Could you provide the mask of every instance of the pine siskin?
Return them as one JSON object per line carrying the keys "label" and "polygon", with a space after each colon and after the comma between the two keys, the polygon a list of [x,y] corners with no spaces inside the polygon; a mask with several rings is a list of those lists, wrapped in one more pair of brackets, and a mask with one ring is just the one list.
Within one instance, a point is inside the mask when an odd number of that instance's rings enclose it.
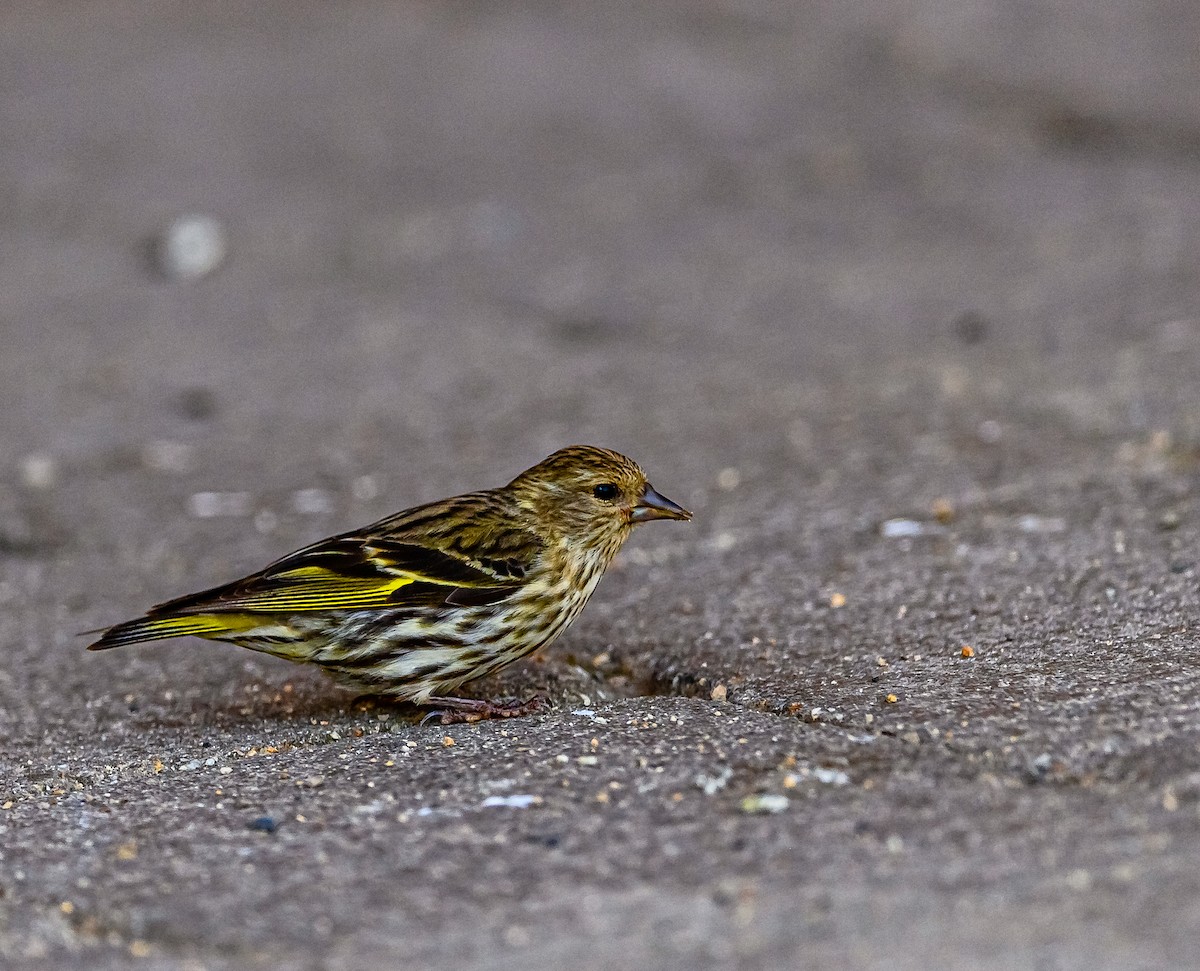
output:
{"label": "pine siskin", "polygon": [[303,548],[242,579],[155,606],[142,617],[110,627],[89,649],[100,650],[138,642],[192,635],[226,641],[297,662],[313,662],[338,680],[393,699],[442,709],[444,721],[523,715],[541,706],[541,700],[505,705],[450,696],[462,684],[493,672],[548,645],[575,619],[592,594],[601,576],[637,524],[655,519],[691,519],[691,513],[654,491],[638,464],[614,451],[589,446],[573,446],[559,450],[503,487],[458,496],[405,510],[365,528],[341,534]]}

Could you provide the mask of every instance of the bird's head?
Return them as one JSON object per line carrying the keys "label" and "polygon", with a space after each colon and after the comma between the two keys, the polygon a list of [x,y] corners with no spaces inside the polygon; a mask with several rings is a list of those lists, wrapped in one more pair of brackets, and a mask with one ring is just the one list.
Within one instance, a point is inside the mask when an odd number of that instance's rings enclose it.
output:
{"label": "bird's head", "polygon": [[521,474],[509,484],[519,504],[537,516],[538,520],[565,537],[597,542],[622,541],[635,525],[655,519],[691,520],[691,513],[655,491],[636,462],[614,451],[592,446],[570,446],[556,452]]}

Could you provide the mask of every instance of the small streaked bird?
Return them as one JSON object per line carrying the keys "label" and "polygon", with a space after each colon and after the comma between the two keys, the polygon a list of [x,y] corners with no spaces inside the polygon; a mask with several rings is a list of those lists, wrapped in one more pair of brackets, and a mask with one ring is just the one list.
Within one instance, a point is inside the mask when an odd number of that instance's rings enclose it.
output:
{"label": "small streaked bird", "polygon": [[506,704],[454,697],[460,685],[495,671],[548,645],[574,620],[590,598],[605,570],[637,524],[656,519],[690,520],[692,514],[655,491],[636,462],[616,452],[592,446],[572,446],[557,451],[504,486],[413,507],[371,525],[314,543],[240,580],[160,604],[141,617],[106,629],[89,650],[101,650],[141,642],[191,635],[229,642],[294,661],[315,663],[339,681],[373,694],[438,709],[444,722],[522,715],[541,708],[542,699]]}

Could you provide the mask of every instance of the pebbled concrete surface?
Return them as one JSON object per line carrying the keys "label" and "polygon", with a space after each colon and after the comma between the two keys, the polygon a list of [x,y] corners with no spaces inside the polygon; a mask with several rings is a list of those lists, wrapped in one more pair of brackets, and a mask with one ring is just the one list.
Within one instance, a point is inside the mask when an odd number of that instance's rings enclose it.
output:
{"label": "pebbled concrete surface", "polygon": [[[7,967],[285,968],[442,967],[1181,968],[1200,964],[1200,676],[1196,668],[1199,427],[1197,9],[1186,3],[761,3],[204,5],[9,3],[0,18],[0,735],[0,962]],[[576,626],[546,655],[477,688],[493,695],[549,694],[554,710],[516,723],[424,728],[283,663],[199,641],[87,656],[78,633],[239,573],[310,540],[424,499],[497,483],[572,440],[628,451],[697,521],[641,530]],[[156,271],[151,246],[175,217],[194,211],[222,221],[230,252],[212,276],[186,283]]]}

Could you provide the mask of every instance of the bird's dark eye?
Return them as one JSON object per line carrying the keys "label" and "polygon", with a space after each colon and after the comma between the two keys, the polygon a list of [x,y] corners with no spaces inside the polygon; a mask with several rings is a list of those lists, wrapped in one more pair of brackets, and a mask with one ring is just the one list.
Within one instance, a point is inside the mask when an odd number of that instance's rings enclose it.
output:
{"label": "bird's dark eye", "polygon": [[592,491],[595,498],[605,501],[610,501],[616,498],[618,494],[618,489],[616,485],[611,483],[602,483],[594,487]]}

